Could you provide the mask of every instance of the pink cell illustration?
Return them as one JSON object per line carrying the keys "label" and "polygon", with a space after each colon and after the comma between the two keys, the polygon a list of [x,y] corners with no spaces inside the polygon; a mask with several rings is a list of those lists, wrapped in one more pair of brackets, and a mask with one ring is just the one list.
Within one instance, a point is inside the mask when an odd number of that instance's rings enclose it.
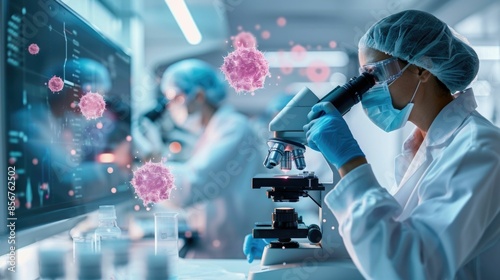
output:
{"label": "pink cell illustration", "polygon": [[62,90],[64,86],[64,82],[60,77],[54,76],[49,80],[48,85],[49,88],[53,93],[58,92]]}
{"label": "pink cell illustration", "polygon": [[94,119],[98,118],[102,116],[106,105],[104,99],[100,94],[96,93],[88,92],[88,93],[82,96],[79,103],[79,106],[82,113],[86,118],[87,120]]}
{"label": "pink cell illustration", "polygon": [[282,54],[283,52],[284,51],[280,51],[279,60],[280,69],[283,74],[288,75],[292,73],[293,71],[293,67],[292,65],[286,57]]}
{"label": "pink cell illustration", "polygon": [[260,30],[261,28],[262,27],[258,24],[256,24],[255,27],[256,30]]}
{"label": "pink cell illustration", "polygon": [[285,75],[288,75],[292,73],[293,71],[293,69],[291,65],[287,65],[285,64],[280,67],[281,72]]}
{"label": "pink cell illustration", "polygon": [[279,17],[277,20],[277,25],[281,27],[284,27],[286,24],[287,23],[286,18],[282,17]]}
{"label": "pink cell illustration", "polygon": [[329,44],[330,48],[334,49],[335,47],[336,49],[337,45],[336,41],[330,41]]}
{"label": "pink cell illustration", "polygon": [[171,191],[174,187],[174,177],[168,168],[161,162],[156,163],[149,161],[137,170],[134,173],[131,183],[134,188],[137,195],[142,200],[145,207],[151,203],[156,203],[160,201],[168,199]]}
{"label": "pink cell illustration", "polygon": [[251,33],[249,32],[240,32],[240,33],[233,37],[232,38],[233,42],[233,46],[236,50],[237,49],[241,47],[246,48],[255,48],[257,44],[255,36]]}
{"label": "pink cell illustration", "polygon": [[224,58],[224,62],[220,69],[225,75],[226,79],[234,89],[238,92],[244,91],[248,92],[252,92],[257,89],[262,88],[264,84],[266,76],[270,76],[269,69],[269,65],[262,52],[254,48],[239,48],[234,51]]}
{"label": "pink cell illustration", "polygon": [[302,45],[298,44],[291,48],[291,56],[294,60],[299,61],[304,60],[307,55],[307,51]]}
{"label": "pink cell illustration", "polygon": [[269,31],[265,30],[263,32],[262,30],[261,37],[266,40],[270,38],[271,35]]}
{"label": "pink cell illustration", "polygon": [[313,82],[324,82],[329,78],[330,74],[330,69],[327,64],[321,61],[313,61],[309,66],[306,71],[306,74],[309,80]]}
{"label": "pink cell illustration", "polygon": [[40,49],[38,45],[33,43],[29,45],[28,50],[30,54],[35,55],[39,53]]}

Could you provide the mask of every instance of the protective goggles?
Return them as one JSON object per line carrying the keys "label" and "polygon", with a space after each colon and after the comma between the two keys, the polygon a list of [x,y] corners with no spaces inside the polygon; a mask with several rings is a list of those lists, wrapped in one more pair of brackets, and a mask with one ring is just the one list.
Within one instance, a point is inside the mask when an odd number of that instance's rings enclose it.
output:
{"label": "protective goggles", "polygon": [[389,85],[402,75],[403,71],[411,64],[407,64],[404,68],[401,69],[397,57],[392,57],[387,59],[373,63],[366,64],[359,68],[360,74],[366,72],[372,74],[375,78],[376,83],[382,83],[387,82],[388,86]]}

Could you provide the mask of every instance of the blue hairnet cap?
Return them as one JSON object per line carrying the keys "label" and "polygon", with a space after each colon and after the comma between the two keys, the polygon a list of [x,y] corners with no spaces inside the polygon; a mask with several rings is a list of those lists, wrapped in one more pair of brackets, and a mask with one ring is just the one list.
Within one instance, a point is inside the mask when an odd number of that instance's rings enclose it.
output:
{"label": "blue hairnet cap", "polygon": [[188,96],[194,96],[198,91],[202,90],[204,91],[207,102],[213,105],[218,105],[226,98],[226,87],[224,82],[212,66],[202,60],[194,59],[187,59],[175,63],[168,67],[162,76],[161,87],[162,91],[165,93],[167,89],[174,87],[180,90]]}
{"label": "blue hairnet cap", "polygon": [[373,25],[369,29],[359,41],[359,48],[372,48],[403,60],[429,71],[435,76],[452,92],[461,91],[468,87],[477,75],[479,64],[479,59],[476,53],[463,37],[457,33],[446,24],[431,14],[415,10],[407,10],[389,16],[380,20]]}

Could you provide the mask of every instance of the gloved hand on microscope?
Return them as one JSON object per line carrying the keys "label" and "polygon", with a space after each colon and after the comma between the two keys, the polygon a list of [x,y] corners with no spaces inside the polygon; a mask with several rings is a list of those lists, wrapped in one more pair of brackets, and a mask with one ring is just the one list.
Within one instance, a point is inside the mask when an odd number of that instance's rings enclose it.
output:
{"label": "gloved hand on microscope", "polygon": [[312,149],[321,152],[328,161],[337,168],[342,176],[346,169],[351,169],[352,165],[358,165],[366,162],[365,155],[361,150],[357,142],[353,137],[351,132],[339,111],[329,102],[322,102],[313,106],[308,115],[309,123],[304,126],[304,130],[306,134],[308,146]]}

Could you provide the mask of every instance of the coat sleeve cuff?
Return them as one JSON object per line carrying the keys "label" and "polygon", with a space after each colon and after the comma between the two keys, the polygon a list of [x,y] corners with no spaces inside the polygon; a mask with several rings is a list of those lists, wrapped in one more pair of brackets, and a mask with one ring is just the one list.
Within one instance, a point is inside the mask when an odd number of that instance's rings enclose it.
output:
{"label": "coat sleeve cuff", "polygon": [[369,189],[380,186],[373,172],[370,164],[364,164],[351,171],[345,176],[340,181],[325,197],[324,201],[336,217],[342,216],[344,212],[348,211],[348,207],[353,206],[352,202],[356,201],[362,197]]}

